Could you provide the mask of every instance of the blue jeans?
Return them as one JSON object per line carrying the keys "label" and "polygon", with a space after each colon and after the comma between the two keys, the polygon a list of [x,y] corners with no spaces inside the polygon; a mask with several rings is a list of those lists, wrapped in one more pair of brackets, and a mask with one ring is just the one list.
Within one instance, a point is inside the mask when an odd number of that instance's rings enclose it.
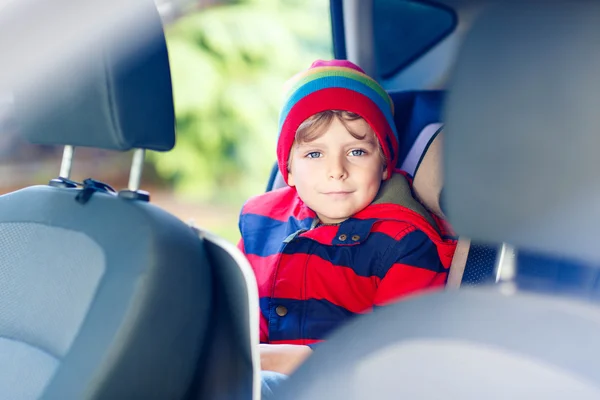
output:
{"label": "blue jeans", "polygon": [[280,385],[284,381],[289,377],[284,374],[272,371],[261,371],[261,400],[273,400],[273,392],[274,388]]}

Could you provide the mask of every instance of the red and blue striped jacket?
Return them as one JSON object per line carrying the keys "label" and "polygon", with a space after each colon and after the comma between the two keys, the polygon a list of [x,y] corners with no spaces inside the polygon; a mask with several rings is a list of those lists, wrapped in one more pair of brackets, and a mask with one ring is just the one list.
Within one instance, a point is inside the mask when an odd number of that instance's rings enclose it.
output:
{"label": "red and blue striped jacket", "polygon": [[257,280],[260,299],[260,342],[267,343],[311,344],[321,340],[334,329],[353,316],[371,311],[374,307],[384,305],[399,298],[428,288],[443,287],[456,245],[456,240],[447,237],[442,222],[431,215],[412,197],[409,183],[403,174],[397,174],[383,184],[375,201],[368,207],[336,226],[316,226],[317,216],[300,200],[295,189],[288,187],[265,193],[247,201],[242,210],[239,223],[242,237],[239,246],[251,264]]}

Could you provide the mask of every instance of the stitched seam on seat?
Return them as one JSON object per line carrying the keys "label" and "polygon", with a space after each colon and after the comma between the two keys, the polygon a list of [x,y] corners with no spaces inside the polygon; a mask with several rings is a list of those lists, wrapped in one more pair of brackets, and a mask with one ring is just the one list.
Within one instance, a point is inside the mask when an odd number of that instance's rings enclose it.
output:
{"label": "stitched seam on seat", "polygon": [[15,338],[9,337],[4,335],[0,335],[0,339],[4,339],[13,342],[22,343],[43,353],[51,357],[57,361],[59,361],[62,359],[58,355],[53,353],[49,350],[41,347],[40,346],[30,342]]}

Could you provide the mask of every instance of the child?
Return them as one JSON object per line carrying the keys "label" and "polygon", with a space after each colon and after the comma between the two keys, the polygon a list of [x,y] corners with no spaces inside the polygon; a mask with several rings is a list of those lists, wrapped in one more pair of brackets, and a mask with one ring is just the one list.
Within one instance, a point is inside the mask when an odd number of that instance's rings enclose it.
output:
{"label": "child", "polygon": [[261,321],[260,332],[262,369],[289,374],[311,353],[311,346],[353,316],[367,312],[407,295],[425,289],[444,286],[455,246],[455,241],[442,239],[442,222],[412,197],[409,180],[401,173],[394,173],[398,152],[398,139],[393,118],[393,103],[383,88],[351,62],[339,60],[319,61],[291,79],[281,113],[277,155],[280,172],[289,186],[251,198],[243,207],[239,223],[242,238],[239,246],[253,266],[259,288]]}

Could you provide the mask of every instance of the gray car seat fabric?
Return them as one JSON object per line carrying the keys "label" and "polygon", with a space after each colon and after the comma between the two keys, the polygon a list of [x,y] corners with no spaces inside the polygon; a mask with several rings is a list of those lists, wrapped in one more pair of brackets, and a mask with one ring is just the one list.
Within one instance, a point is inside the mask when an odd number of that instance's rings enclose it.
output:
{"label": "gray car seat fabric", "polygon": [[245,256],[230,243],[206,231],[196,230],[202,241],[211,265],[215,266],[212,285],[213,293],[210,321],[209,336],[205,342],[200,363],[195,374],[195,380],[189,391],[189,399],[239,400],[260,398],[260,383],[258,371],[260,371],[260,360],[258,352],[259,333],[258,308],[258,292],[253,272]]}
{"label": "gray car seat fabric", "polygon": [[181,398],[190,383],[208,328],[208,319],[212,294],[211,275],[206,254],[193,231],[176,218],[147,203],[127,201],[112,195],[96,193],[85,206],[75,201],[76,190],[38,186],[0,196],[0,351],[3,362],[0,368],[0,390],[5,398],[46,398],[50,399],[93,398]]}
{"label": "gray car seat fabric", "polygon": [[[65,63],[60,73],[53,76],[32,77],[33,81],[52,80],[52,96],[41,93],[39,84],[24,88],[15,88],[15,109],[19,123],[19,132],[31,142],[40,144],[84,146],[124,151],[139,148],[161,151],[171,150],[175,142],[175,128],[171,78],[167,50],[160,17],[153,0],[128,0],[128,6],[135,10],[135,19],[128,23],[136,27],[135,33],[127,38],[109,32],[91,43],[76,56],[81,62]],[[88,1],[89,12],[105,3],[98,1]],[[30,33],[51,36],[53,32],[45,32],[39,26]],[[122,16],[115,10],[114,20],[118,21]],[[91,14],[81,15],[81,19],[92,18]],[[40,99],[46,99],[45,103],[40,104]],[[79,118],[72,117],[75,112]]]}
{"label": "gray car seat fabric", "polygon": [[[600,159],[597,150],[600,146],[599,124],[597,104],[600,100],[600,81],[596,78],[600,65],[600,54],[597,50],[598,28],[600,21],[600,3],[586,1],[550,2],[542,7],[526,1],[516,10],[498,6],[495,14],[489,13],[475,27],[479,33],[468,37],[462,50],[452,83],[446,116],[448,135],[447,147],[449,159],[447,165],[449,218],[456,220],[455,228],[466,235],[492,242],[502,239],[517,247],[580,260],[600,261],[600,248],[597,244],[597,222],[600,218],[598,203]],[[511,29],[506,31],[508,17]]]}
{"label": "gray car seat fabric", "polygon": [[[29,222],[0,223],[0,243],[4,244],[0,251],[0,352],[5,362],[11,361],[10,368],[5,368],[0,377],[0,387],[6,397],[15,399],[38,398],[60,364],[60,360],[67,354],[82,324],[106,269],[106,262],[103,250],[87,235],[67,229]],[[48,260],[57,256],[61,261],[47,267],[36,270],[30,266],[45,265]],[[63,251],[64,243],[68,243],[80,251],[71,253]],[[57,308],[49,309],[45,306],[50,298]],[[67,287],[63,286],[65,282],[78,284]],[[38,247],[35,252],[30,251],[33,246]],[[88,268],[79,268],[86,263]],[[28,310],[24,315],[21,310]]]}
{"label": "gray car seat fabric", "polygon": [[531,295],[508,296],[492,290],[467,289],[420,297],[379,309],[375,313],[355,319],[331,336],[274,394],[274,398],[284,400],[353,399],[435,399],[440,398],[474,400],[487,399],[560,399],[564,398],[593,399],[600,395],[600,362],[597,356],[600,346],[595,335],[600,326],[600,310],[584,304]]}

